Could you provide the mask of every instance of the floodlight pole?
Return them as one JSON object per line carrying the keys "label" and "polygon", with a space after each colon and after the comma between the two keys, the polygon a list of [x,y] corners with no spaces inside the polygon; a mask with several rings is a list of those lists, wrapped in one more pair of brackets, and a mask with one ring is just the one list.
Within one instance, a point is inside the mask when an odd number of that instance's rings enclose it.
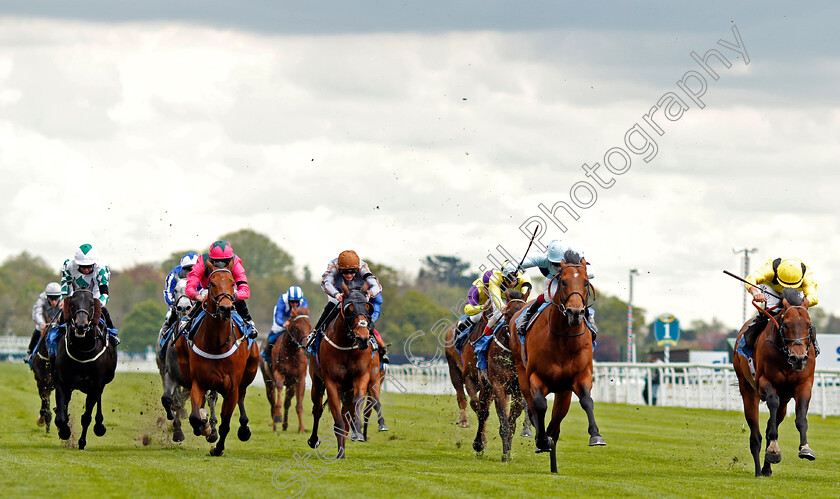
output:
{"label": "floodlight pole", "polygon": [[628,363],[636,361],[636,353],[635,344],[633,336],[633,276],[639,274],[638,269],[631,269],[629,272],[629,296],[628,305],[627,328],[627,354],[626,358]]}
{"label": "floodlight pole", "polygon": [[[744,263],[743,270],[743,276],[745,280],[749,274],[749,254],[757,251],[757,248],[753,248],[749,249],[747,248],[737,249],[733,248],[733,253],[738,254],[743,253],[743,259]],[[743,311],[742,324],[746,322],[747,318],[747,308],[748,298],[749,292],[745,287],[743,298]]]}

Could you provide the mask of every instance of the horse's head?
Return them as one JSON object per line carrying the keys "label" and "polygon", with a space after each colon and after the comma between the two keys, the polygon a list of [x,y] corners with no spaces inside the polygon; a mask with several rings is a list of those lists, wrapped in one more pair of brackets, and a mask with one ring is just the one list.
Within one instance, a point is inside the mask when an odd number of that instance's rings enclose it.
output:
{"label": "horse's head", "polygon": [[235,297],[235,282],[232,272],[226,268],[222,268],[212,271],[209,277],[209,283],[208,296],[211,302],[206,311],[213,317],[220,317],[225,320],[229,320],[233,312]]}
{"label": "horse's head", "polygon": [[362,288],[355,288],[349,289],[345,283],[341,283],[344,294],[342,305],[342,313],[350,335],[355,339],[357,347],[361,349],[367,348],[371,332],[371,315],[374,307],[369,303],[366,292],[369,284],[365,283]]}
{"label": "horse's head", "polygon": [[788,363],[797,371],[802,371],[807,363],[811,347],[813,327],[807,308],[803,303],[803,297],[799,292],[787,287],[784,291],[784,297],[782,301],[783,309],[779,323],[779,333],[782,339],[781,352],[787,356]]}
{"label": "horse's head", "polygon": [[506,323],[510,324],[513,317],[520,310],[525,307],[531,291],[530,286],[525,293],[515,290],[506,290],[505,295],[507,299],[507,303],[505,306],[503,311]]}
{"label": "horse's head", "polygon": [[557,290],[552,297],[552,300],[564,314],[570,326],[580,325],[583,320],[589,298],[589,283],[585,258],[573,250],[569,250],[564,254],[564,259],[559,265],[559,269],[554,278],[558,281]]}
{"label": "horse's head", "polygon": [[186,279],[179,279],[174,290],[174,306],[178,318],[183,318],[187,314],[194,304],[194,302],[187,296],[185,291],[186,287]]}
{"label": "horse's head", "polygon": [[63,307],[63,313],[65,322],[73,332],[72,336],[76,338],[82,338],[86,337],[93,338],[92,332],[95,330],[101,316],[101,304],[99,300],[94,298],[92,292],[87,289],[78,289],[69,297],[64,300]]}
{"label": "horse's head", "polygon": [[302,338],[310,334],[311,330],[311,324],[309,316],[309,309],[306,307],[299,307],[292,308],[289,318],[289,324],[288,331],[299,344]]}

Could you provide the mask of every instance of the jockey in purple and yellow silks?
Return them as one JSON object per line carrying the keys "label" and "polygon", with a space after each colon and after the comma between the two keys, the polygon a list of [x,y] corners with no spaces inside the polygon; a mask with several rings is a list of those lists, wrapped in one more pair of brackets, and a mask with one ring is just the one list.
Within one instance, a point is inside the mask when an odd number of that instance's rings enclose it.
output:
{"label": "jockey in purple and yellow silks", "polygon": [[525,287],[532,288],[532,283],[526,274],[517,272],[513,266],[505,264],[505,273],[495,269],[487,271],[473,282],[468,295],[468,302],[463,309],[469,320],[460,321],[457,327],[456,334],[461,332],[472,324],[478,323],[484,310],[489,306],[493,312],[484,330],[483,335],[491,334],[493,328],[503,316],[503,308],[505,304],[503,294],[505,290],[515,290],[526,294]]}
{"label": "jockey in purple and yellow silks", "polygon": [[[779,295],[783,294],[785,288],[790,288],[799,291],[803,297],[803,304],[809,308],[818,305],[818,287],[811,270],[800,260],[796,258],[777,258],[769,260],[745,278],[750,284],[745,285],[757,303],[764,302],[767,310],[773,314],[781,308],[781,300],[770,294],[765,295],[765,291],[774,291]],[[769,321],[769,316],[759,313],[753,320],[745,332],[744,337],[747,346],[752,350],[757,337]],[[814,345],[817,355],[819,351],[813,329],[811,335],[811,341]]]}

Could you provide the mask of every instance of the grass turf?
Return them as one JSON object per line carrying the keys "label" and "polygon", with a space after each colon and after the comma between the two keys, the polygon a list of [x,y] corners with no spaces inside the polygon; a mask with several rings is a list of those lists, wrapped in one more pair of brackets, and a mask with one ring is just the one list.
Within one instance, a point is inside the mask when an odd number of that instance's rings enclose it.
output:
{"label": "grass turf", "polygon": [[[762,496],[807,497],[836,496],[840,481],[840,418],[810,417],[809,440],[818,457],[814,463],[797,459],[798,434],[790,417],[779,427],[783,459],[770,478],[755,479],[748,447],[748,431],[741,412],[596,404],[596,417],[608,446],[589,448],[585,413],[575,404],[562,426],[558,447],[558,475],[548,474],[548,454],[534,454],[534,440],[515,436],[512,462],[502,462],[497,418],[491,409],[487,449],[481,458],[472,451],[476,417],[470,413],[472,428],[455,427],[456,405],[453,396],[390,394],[382,400],[390,432],[376,433],[365,443],[348,442],[345,461],[320,460],[305,442],[310,433],[272,432],[264,389],[252,387],[246,399],[253,435],[247,443],[236,439],[238,411],[234,416],[224,456],[211,458],[206,440],[193,436],[187,421],[183,422],[187,440],[179,445],[170,441],[170,426],[159,403],[161,379],[155,374],[119,373],[102,395],[107,435],[98,438],[89,429],[87,450],[76,450],[84,394],[75,392],[70,410],[74,432],[69,444],[60,441],[54,427],[49,435],[36,424],[39,402],[33,377],[26,366],[0,362],[0,483],[9,496],[55,497],[88,494],[125,497],[164,496],[197,497],[212,494],[236,497],[288,497],[300,491],[310,498],[334,495],[357,497],[531,497],[536,496],[723,497]],[[311,429],[311,404],[306,398],[304,408],[306,428]],[[321,424],[321,438],[332,425],[327,410]]]}

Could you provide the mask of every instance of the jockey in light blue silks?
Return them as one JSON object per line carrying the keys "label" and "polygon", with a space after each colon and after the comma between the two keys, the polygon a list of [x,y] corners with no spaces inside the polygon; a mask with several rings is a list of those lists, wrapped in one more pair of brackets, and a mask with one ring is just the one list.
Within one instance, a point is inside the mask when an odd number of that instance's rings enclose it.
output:
{"label": "jockey in light blue silks", "polygon": [[[564,260],[565,252],[571,250],[583,257],[585,253],[566,239],[557,239],[550,242],[546,251],[524,259],[521,268],[538,267],[540,271],[546,278],[546,288],[543,294],[540,294],[527,310],[518,327],[518,335],[524,336],[529,321],[544,303],[550,303],[553,295],[558,292],[558,281],[553,278],[561,268],[560,263]],[[597,328],[594,322],[594,310],[587,305],[586,323],[592,334],[593,343],[597,335]],[[588,279],[594,278],[594,274],[588,273]]]}
{"label": "jockey in light blue silks", "polygon": [[170,272],[165,279],[163,294],[165,301],[170,308],[167,312],[164,325],[161,331],[162,333],[168,330],[177,320],[177,315],[174,310],[175,302],[175,291],[177,284],[180,279],[185,279],[198,260],[199,256],[196,252],[187,252],[181,259],[179,263]]}
{"label": "jockey in light blue silks", "polygon": [[[89,244],[84,244],[75,250],[74,258],[66,260],[61,271],[61,300],[65,299],[79,289],[88,289],[92,292],[94,299],[98,299],[101,303],[102,317],[114,343],[118,345],[120,342],[109,313],[106,307],[109,297],[110,270],[107,264],[100,258],[96,249]],[[52,361],[55,355],[59,336],[59,327],[53,327],[47,335],[47,344],[51,360]],[[63,316],[60,315],[60,323],[63,324]]]}
{"label": "jockey in light blue silks", "polygon": [[291,286],[288,290],[279,297],[274,309],[274,319],[266,346],[262,353],[262,357],[266,362],[270,364],[270,354],[277,339],[286,332],[289,325],[289,318],[292,310],[297,307],[308,307],[308,303],[303,294],[302,289],[298,286]]}

